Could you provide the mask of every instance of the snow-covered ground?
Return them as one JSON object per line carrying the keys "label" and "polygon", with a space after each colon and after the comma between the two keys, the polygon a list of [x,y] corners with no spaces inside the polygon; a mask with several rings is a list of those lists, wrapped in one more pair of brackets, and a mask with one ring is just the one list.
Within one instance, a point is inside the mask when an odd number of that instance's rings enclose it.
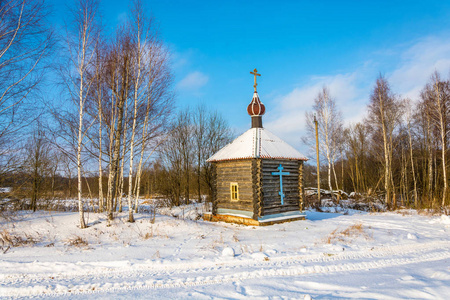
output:
{"label": "snow-covered ground", "polygon": [[82,230],[77,228],[78,213],[42,212],[21,214],[14,223],[1,221],[0,233],[3,239],[23,245],[0,251],[0,297],[50,297],[80,299],[88,298],[121,299],[143,298],[152,299],[182,299],[186,298],[205,299],[319,299],[342,298],[349,299],[450,299],[450,218],[446,216],[433,216],[419,215],[414,211],[375,213],[350,211],[346,214],[307,211],[307,220],[262,227],[250,227],[224,223],[210,223],[197,219],[199,209],[191,207],[161,210],[152,223],[151,214],[138,214],[136,223],[126,223],[126,212],[118,216],[109,228],[102,214],[88,213],[89,228]]}

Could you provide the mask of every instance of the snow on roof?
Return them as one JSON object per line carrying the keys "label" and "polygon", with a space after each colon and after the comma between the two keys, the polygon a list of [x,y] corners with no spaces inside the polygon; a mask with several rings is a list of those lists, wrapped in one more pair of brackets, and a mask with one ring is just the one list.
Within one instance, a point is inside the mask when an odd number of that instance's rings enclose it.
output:
{"label": "snow on roof", "polygon": [[224,147],[208,159],[207,162],[255,158],[287,159],[302,160],[307,161],[306,157],[291,146],[264,128],[251,128],[244,133],[229,144]]}

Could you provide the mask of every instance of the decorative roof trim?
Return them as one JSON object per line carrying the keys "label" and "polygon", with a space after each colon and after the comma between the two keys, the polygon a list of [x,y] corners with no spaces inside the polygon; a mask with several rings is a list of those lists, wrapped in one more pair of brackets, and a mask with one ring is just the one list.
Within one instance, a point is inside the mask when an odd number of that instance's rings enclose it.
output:
{"label": "decorative roof trim", "polygon": [[267,159],[272,159],[289,160],[308,161],[308,159],[306,158],[301,158],[283,157],[275,157],[265,156],[257,157],[247,156],[249,157],[244,157],[230,158],[226,159],[210,160],[208,158],[207,162],[211,162],[230,161],[238,160],[253,159],[262,159],[260,158]]}

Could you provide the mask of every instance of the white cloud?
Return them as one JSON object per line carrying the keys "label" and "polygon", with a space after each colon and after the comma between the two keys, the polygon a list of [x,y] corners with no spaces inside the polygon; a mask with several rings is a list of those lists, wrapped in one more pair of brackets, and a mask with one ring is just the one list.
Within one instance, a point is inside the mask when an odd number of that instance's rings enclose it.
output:
{"label": "white cloud", "polygon": [[307,84],[296,88],[286,95],[276,98],[271,101],[273,107],[267,109],[266,121],[264,126],[285,140],[290,144],[299,149],[305,151],[300,138],[306,134],[306,126],[305,113],[311,111],[315,98],[325,84],[330,90],[331,95],[335,99],[339,109],[343,112],[343,116],[346,123],[353,122],[361,119],[365,112],[366,101],[360,99],[364,91],[357,86],[362,76],[357,72],[348,74],[341,74],[325,76],[312,76]]}
{"label": "white cloud", "polygon": [[209,80],[209,77],[201,72],[197,71],[194,71],[185,76],[183,79],[178,82],[177,87],[178,89],[182,90],[186,90],[195,91],[206,85]]}
{"label": "white cloud", "polygon": [[413,99],[418,99],[421,90],[432,74],[435,70],[441,73],[442,77],[447,77],[450,67],[450,40],[438,37],[427,37],[420,40],[401,54],[399,63],[395,69],[390,74],[388,78],[394,90],[406,97]]}
{"label": "white cloud", "polygon": [[[265,119],[264,126],[301,151],[308,152],[300,138],[306,134],[305,112],[312,110],[314,99],[324,85],[329,87],[331,95],[335,98],[338,108],[342,111],[345,124],[360,122],[366,114],[368,101],[372,88],[379,73],[385,73],[393,91],[404,97],[409,97],[414,100],[418,99],[420,91],[429,79],[432,73],[436,70],[441,73],[442,77],[446,78],[450,69],[450,40],[443,37],[427,37],[417,41],[408,47],[389,51],[377,50],[377,61],[369,60],[361,63],[359,68],[350,73],[319,76],[315,75],[310,77],[306,83],[281,96],[266,100],[269,105]],[[385,65],[394,59],[394,64],[390,65],[389,69],[380,70],[380,66]]]}

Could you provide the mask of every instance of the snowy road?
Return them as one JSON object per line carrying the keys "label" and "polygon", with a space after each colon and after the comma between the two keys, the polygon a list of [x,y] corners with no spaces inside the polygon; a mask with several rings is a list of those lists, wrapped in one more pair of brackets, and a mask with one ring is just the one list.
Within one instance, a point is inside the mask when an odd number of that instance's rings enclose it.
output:
{"label": "snowy road", "polygon": [[[32,237],[37,243],[12,248],[0,256],[0,298],[9,298],[108,299],[186,299],[303,299],[306,294],[316,299],[449,299],[450,291],[450,222],[449,216],[422,216],[410,211],[399,213],[369,213],[352,212],[347,215],[308,211],[308,220],[263,227],[256,227],[180,219],[159,214],[153,224],[145,214],[137,215],[137,222],[131,224],[118,217],[112,227],[107,225],[102,215],[92,214],[89,220],[90,227],[84,230],[76,229],[77,213],[38,213],[25,215],[14,224],[2,224],[2,234],[18,237]],[[75,239],[85,242],[74,246],[69,242]],[[225,255],[228,249],[234,249],[235,256]]]}
{"label": "snowy road", "polygon": [[123,291],[169,289],[207,285],[221,285],[225,283],[241,282],[251,279],[268,279],[278,277],[292,277],[313,274],[345,273],[357,271],[367,271],[437,261],[448,264],[450,257],[450,242],[444,241],[426,243],[418,245],[401,245],[390,247],[380,247],[369,250],[348,253],[344,252],[334,255],[321,254],[317,255],[289,256],[272,258],[262,255],[255,255],[254,260],[246,260],[226,259],[221,263],[173,263],[169,265],[156,265],[147,263],[124,266],[116,262],[117,267],[95,266],[90,265],[87,272],[78,271],[73,273],[54,273],[50,272],[37,274],[11,274],[0,277],[2,282],[1,289],[3,295],[17,297],[44,296],[64,296],[82,294],[94,294],[98,296]]}

